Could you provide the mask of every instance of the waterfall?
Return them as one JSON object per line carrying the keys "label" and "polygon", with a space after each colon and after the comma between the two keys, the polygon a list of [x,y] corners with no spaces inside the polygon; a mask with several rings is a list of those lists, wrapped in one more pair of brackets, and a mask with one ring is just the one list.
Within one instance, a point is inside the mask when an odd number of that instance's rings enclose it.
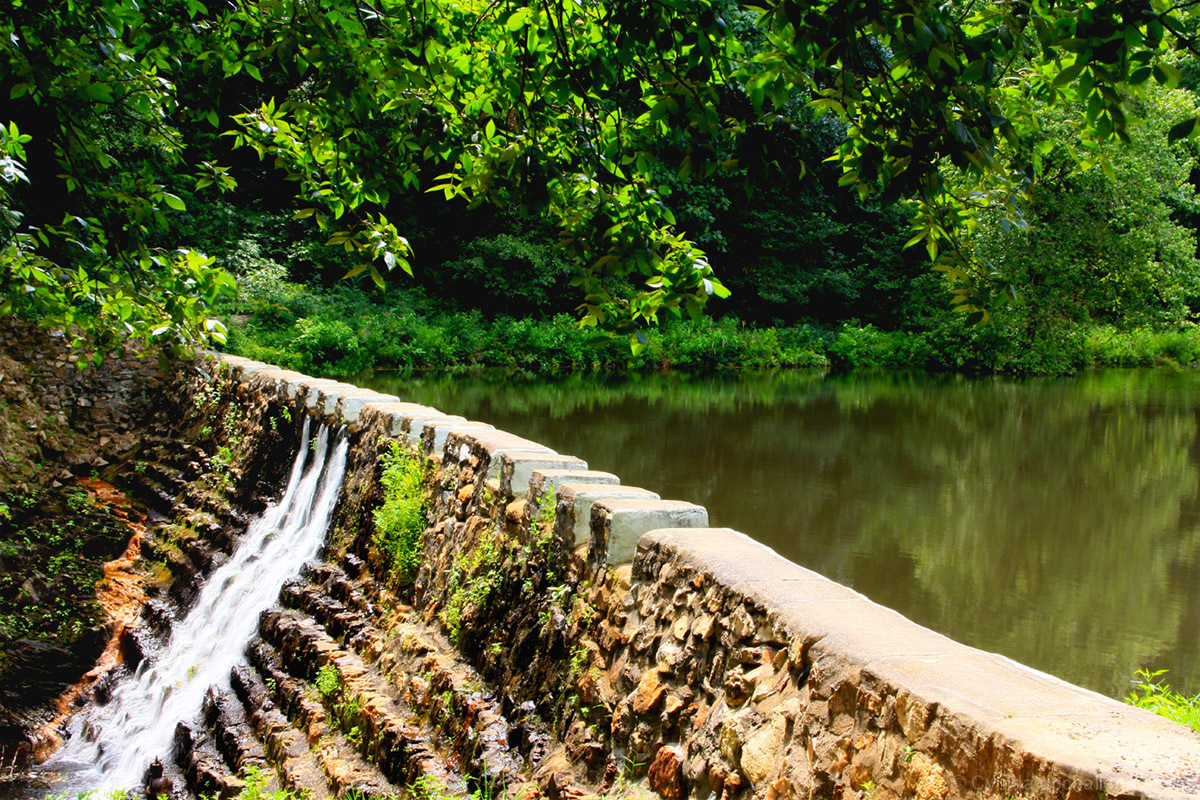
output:
{"label": "waterfall", "polygon": [[344,436],[331,447],[329,428],[323,425],[313,441],[309,461],[309,419],[305,419],[300,447],[283,498],[251,523],[230,558],[207,577],[191,610],[174,627],[160,654],[144,660],[135,673],[116,687],[109,702],[83,712],[72,722],[72,738],[42,768],[75,775],[69,782],[79,789],[99,789],[102,795],[139,786],[151,758],[169,752],[177,722],[198,716],[208,686],[229,687],[231,669],[244,658],[246,647],[256,633],[260,613],[276,602],[281,585],[320,552],[344,473],[348,446]]}

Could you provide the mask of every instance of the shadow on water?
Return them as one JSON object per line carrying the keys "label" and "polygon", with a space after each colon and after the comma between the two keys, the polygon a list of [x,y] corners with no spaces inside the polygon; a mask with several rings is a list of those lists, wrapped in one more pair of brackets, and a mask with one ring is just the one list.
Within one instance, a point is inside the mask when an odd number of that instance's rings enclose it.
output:
{"label": "shadow on water", "polygon": [[618,474],[623,482],[706,505],[713,524],[741,529],[795,561],[839,580],[919,622],[971,645],[995,651],[1110,695],[1125,696],[1136,668],[1166,668],[1172,685],[1191,694],[1200,689],[1200,374],[1190,372],[1106,371],[1068,379],[1024,380],[896,375],[825,375],[799,372],[697,377],[668,374],[624,378],[575,376],[553,383],[494,373],[476,375],[378,374],[358,382],[498,426]]}

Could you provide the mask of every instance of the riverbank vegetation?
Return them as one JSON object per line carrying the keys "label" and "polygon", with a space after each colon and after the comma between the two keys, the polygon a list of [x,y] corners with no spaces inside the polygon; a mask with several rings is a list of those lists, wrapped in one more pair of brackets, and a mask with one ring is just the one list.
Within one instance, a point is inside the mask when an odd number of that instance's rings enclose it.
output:
{"label": "riverbank vegetation", "polygon": [[1162,676],[1166,670],[1153,671],[1139,670],[1135,677],[1135,689],[1125,700],[1131,704],[1151,711],[1174,721],[1188,726],[1200,732],[1200,695],[1190,697],[1173,690]]}
{"label": "riverbank vegetation", "polygon": [[[1106,3],[1029,7],[1020,16],[995,3],[965,9],[924,1],[858,5],[780,1],[748,6],[717,0],[686,4],[404,3],[324,0],[300,10],[288,3],[108,0],[90,5],[53,3],[44,14],[18,4],[0,25],[0,88],[9,101],[0,139],[0,313],[16,313],[78,334],[80,344],[102,353],[127,336],[185,346],[224,334],[212,316],[234,289],[226,271],[265,257],[320,298],[339,277],[390,292],[384,305],[398,319],[412,303],[416,320],[382,334],[393,350],[421,332],[456,341],[456,326],[510,329],[517,342],[561,339],[567,355],[526,357],[547,369],[630,363],[628,356],[578,355],[557,314],[623,337],[644,365],[878,363],[1009,372],[1064,372],[1094,361],[1191,359],[1177,334],[1192,322],[1200,294],[1195,257],[1196,14],[1190,7],[1153,6],[1131,18]],[[290,312],[298,343],[356,340],[373,360],[380,327],[338,317]],[[521,360],[484,342],[408,359],[432,366]],[[266,336],[280,311],[234,344],[289,352],[289,339]],[[688,337],[707,341],[698,355],[683,346]],[[693,322],[708,306],[717,324]],[[344,354],[322,370],[345,372]]]}

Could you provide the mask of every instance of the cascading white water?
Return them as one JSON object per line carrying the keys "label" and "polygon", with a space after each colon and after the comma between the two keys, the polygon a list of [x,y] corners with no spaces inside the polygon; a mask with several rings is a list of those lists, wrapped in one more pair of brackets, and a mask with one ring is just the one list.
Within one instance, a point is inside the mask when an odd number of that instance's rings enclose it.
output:
{"label": "cascading white water", "polygon": [[99,789],[103,793],[137,787],[151,758],[170,751],[176,723],[199,715],[205,693],[210,685],[228,689],[231,669],[244,658],[245,649],[255,633],[261,612],[276,603],[281,585],[320,551],[344,473],[348,443],[343,437],[329,455],[331,432],[323,425],[315,438],[309,463],[309,421],[305,420],[300,447],[283,498],[252,522],[229,559],[210,574],[188,614],[175,625],[161,653],[141,664],[135,674],[117,686],[109,702],[78,715],[71,740],[42,768],[75,774],[69,782],[79,788]]}

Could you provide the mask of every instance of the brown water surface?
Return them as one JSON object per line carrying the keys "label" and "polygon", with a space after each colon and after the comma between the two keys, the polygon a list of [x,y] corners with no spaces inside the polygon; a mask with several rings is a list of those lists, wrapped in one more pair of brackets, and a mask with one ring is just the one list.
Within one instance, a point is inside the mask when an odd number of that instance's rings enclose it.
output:
{"label": "brown water surface", "polygon": [[826,376],[796,372],[696,378],[677,375],[532,381],[504,375],[376,375],[359,382],[523,435],[669,498],[704,504],[714,525],[740,529],[783,554],[964,643],[991,650],[1110,695],[1124,697],[1138,668],[1166,669],[1172,686],[1192,694],[1200,690],[1200,372],[1113,371],[1055,380],[964,379],[921,376]]}

